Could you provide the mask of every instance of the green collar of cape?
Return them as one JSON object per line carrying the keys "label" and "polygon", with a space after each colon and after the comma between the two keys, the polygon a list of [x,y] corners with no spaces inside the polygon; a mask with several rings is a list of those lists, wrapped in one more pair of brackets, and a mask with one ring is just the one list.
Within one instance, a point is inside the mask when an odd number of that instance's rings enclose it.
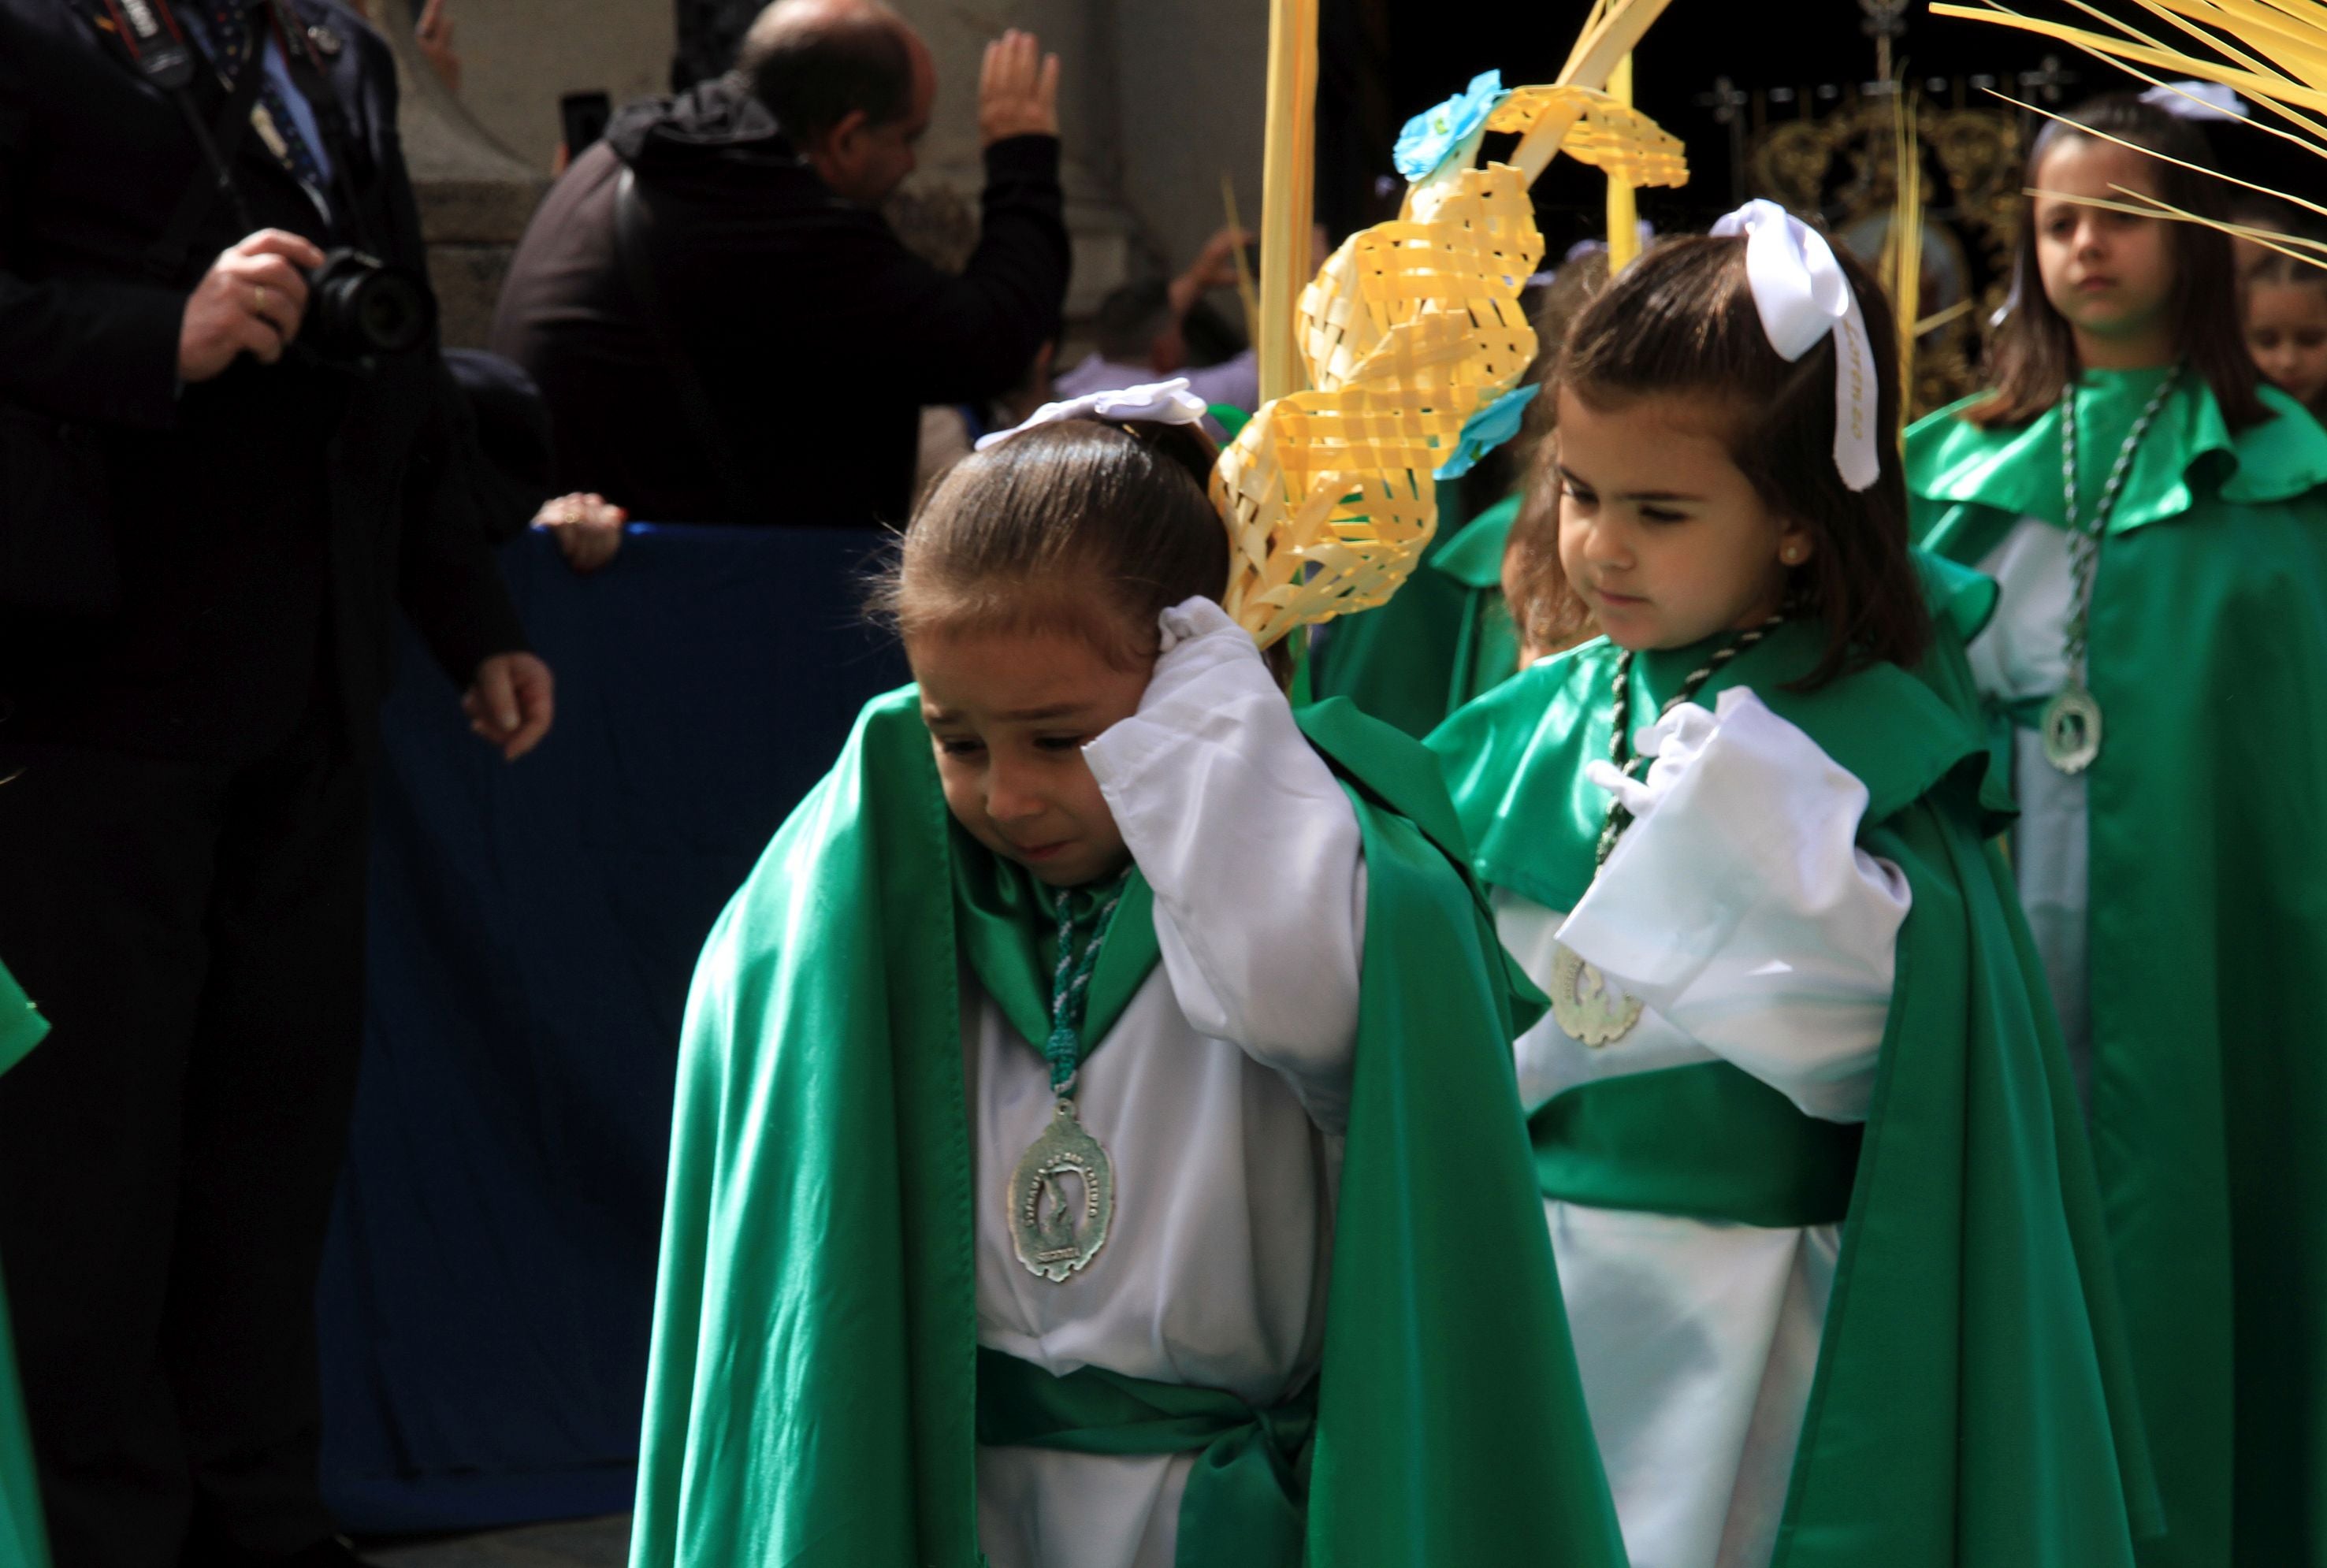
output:
{"label": "green collar of cape", "polygon": [[[1596,639],[1525,671],[1452,719],[1428,741],[1446,772],[1479,877],[1559,911],[1573,909],[1590,884],[1608,797],[1582,776],[1586,762],[1609,755],[1612,731],[1610,685],[1620,649],[1604,639]],[[1815,664],[1824,631],[1808,622],[1790,622],[1746,657],[1733,661],[1707,683],[1697,700],[1707,707],[1730,686],[1751,685],[1776,714],[1804,728],[1870,789],[1869,821],[1879,821],[1923,796],[1975,752],[1986,755],[1967,672],[1958,676],[1961,642],[1986,624],[1996,602],[1995,584],[1978,573],[1919,553],[1917,561],[1936,620],[1947,630],[1921,681],[1892,666],[1874,666],[1811,694],[1784,688]],[[1693,648],[1647,652],[1633,663],[1631,722],[1635,731],[1648,724],[1714,643]],[[1991,768],[1975,776],[1986,827],[2000,826],[2012,810],[2005,779]],[[1887,703],[1896,706],[1883,725],[1858,722]]]}
{"label": "green collar of cape", "polygon": [[[1450,713],[1514,674],[1519,655],[1517,636],[1500,589],[1503,552],[1520,504],[1513,495],[1441,537],[1424,564],[1386,604],[1335,621],[1322,643],[1314,669],[1314,687],[1321,696],[1345,695],[1365,712],[1417,737],[1426,734]],[[1442,517],[1450,517],[1460,487],[1449,481],[1437,487]]]}
{"label": "green collar of cape", "polygon": [[[2107,720],[2107,744],[2085,778],[2089,814],[2088,980],[2092,1141],[2170,1535],[2144,1553],[2145,1568],[2327,1563],[2327,1053],[2317,1049],[2318,977],[2327,970],[2327,862],[2318,827],[2327,778],[2327,433],[2289,400],[2266,390],[2275,417],[2162,474],[2136,472],[2119,502],[2128,517],[2155,519],[2112,540],[2100,557],[2092,602],[2089,685]],[[1981,560],[2060,479],[2055,434],[1977,431],[1941,414],[1910,434],[1910,487],[1926,544],[1967,563]]]}
{"label": "green collar of cape", "polygon": [[[2234,435],[2204,380],[2186,371],[2133,459],[2107,528],[2111,537],[2190,511],[2195,489],[2242,505],[2286,499],[2327,483],[2327,432],[2293,400],[2267,387],[2262,397],[2276,416]],[[1931,414],[1912,425],[1906,435],[1906,464],[1917,500],[1932,509],[1964,504],[1986,509],[2011,520],[2028,516],[2065,527],[2061,461],[2062,409],[2057,405],[2026,425],[2011,428],[1981,428],[1959,415],[1988,395],[1983,392]],[[2079,415],[2112,452],[2163,374],[2163,369],[2084,373],[2078,396]],[[2096,494],[2109,465],[2081,438],[2080,481],[2088,498]]]}
{"label": "green collar of cape", "polygon": [[[869,704],[836,767],[787,821],[713,933],[697,972],[681,1055],[632,1557],[639,1568],[754,1563],[861,1568],[976,1564],[974,1204],[994,1196],[975,1186],[962,1068],[963,927],[947,863],[967,852],[945,807],[911,689]],[[1300,715],[1358,809],[1369,876],[1360,1024],[1311,1465],[1308,1561],[1339,1565],[1515,1563],[1619,1568],[1622,1547],[1584,1414],[1507,1048],[1526,1015],[1481,895],[1461,869],[1459,830],[1427,753],[1342,704],[1326,703]]]}
{"label": "green collar of cape", "polygon": [[[1789,626],[1716,675],[1698,700],[1745,685],[1866,784],[1871,798],[1861,845],[1902,867],[1912,889],[1874,1095],[1849,1198],[1839,1263],[1774,1562],[1776,1568],[1917,1568],[2011,1563],[2130,1564],[2133,1535],[2154,1526],[2154,1490],[2073,1084],[2011,884],[1986,836],[1999,817],[1977,715],[1967,709],[1957,626],[1984,611],[1983,596],[1954,576],[1931,584],[1945,613],[1931,671],[1866,667],[1808,694],[1786,689],[1816,663],[1822,630]],[[1557,910],[1572,909],[1589,882],[1605,795],[1581,777],[1584,761],[1606,754],[1614,649],[1598,640],[1538,665],[1452,720],[1430,742],[1446,766],[1481,876]],[[1635,661],[1635,723],[1644,723],[1696,661],[1687,649]]]}
{"label": "green collar of cape", "polygon": [[[28,1424],[23,1411],[6,1304],[5,1282],[0,1282],[0,1562],[29,1568],[44,1568],[49,1557]],[[0,1074],[15,1066],[47,1034],[49,1026],[5,966],[0,965]]]}
{"label": "green collar of cape", "polygon": [[[1041,1055],[1051,1031],[1057,948],[1056,915],[1051,894],[1024,867],[983,852],[955,825],[951,873],[960,947],[980,985],[1033,1050]],[[1161,957],[1153,921],[1153,890],[1135,866],[1127,878],[1087,989],[1080,1036],[1089,1049],[1101,1042]]]}

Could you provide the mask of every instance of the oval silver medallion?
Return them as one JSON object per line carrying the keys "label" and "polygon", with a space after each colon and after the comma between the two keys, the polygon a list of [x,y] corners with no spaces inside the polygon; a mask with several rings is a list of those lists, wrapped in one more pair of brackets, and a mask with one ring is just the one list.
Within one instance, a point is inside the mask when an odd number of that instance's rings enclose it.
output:
{"label": "oval silver medallion", "polygon": [[2073,775],[2087,770],[2097,758],[2101,746],[2103,728],[2100,706],[2084,686],[2073,684],[2063,688],[2044,709],[2042,719],[2042,741],[2045,757],[2059,771]]}
{"label": "oval silver medallion", "polygon": [[1013,1175],[1007,1198],[1009,1230],[1018,1259],[1031,1273],[1056,1283],[1088,1265],[1105,1244],[1111,1221],[1114,1193],[1111,1163],[1102,1147],[1081,1127],[1070,1099],[1058,1100],[1051,1123],[1023,1154]]}
{"label": "oval silver medallion", "polygon": [[1586,1046],[1601,1047],[1622,1039],[1635,1025],[1642,1014],[1643,1003],[1610,986],[1602,972],[1563,944],[1556,948],[1549,993],[1554,1018],[1562,1031]]}

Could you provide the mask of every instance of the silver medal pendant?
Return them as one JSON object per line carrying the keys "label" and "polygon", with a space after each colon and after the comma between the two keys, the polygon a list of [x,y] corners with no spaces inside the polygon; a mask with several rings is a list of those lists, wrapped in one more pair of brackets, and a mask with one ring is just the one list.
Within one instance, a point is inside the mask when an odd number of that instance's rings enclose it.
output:
{"label": "silver medal pendant", "polygon": [[2079,682],[2065,686],[2044,709],[2042,718],[2042,742],[2046,760],[2061,773],[2073,775],[2084,771],[2096,760],[2101,747],[2103,729],[2101,709],[2089,690]]}
{"label": "silver medal pendant", "polygon": [[1056,1283],[1088,1265],[1104,1246],[1110,1227],[1114,1193],[1111,1164],[1103,1148],[1080,1126],[1071,1099],[1059,1098],[1051,1123],[1020,1158],[1007,1194],[1009,1227],[1017,1257],[1029,1272]]}
{"label": "silver medal pendant", "polygon": [[1643,1003],[1610,985],[1603,973],[1563,944],[1556,948],[1549,994],[1554,1019],[1563,1031],[1588,1047],[1606,1046],[1621,1039],[1636,1025],[1643,1012]]}

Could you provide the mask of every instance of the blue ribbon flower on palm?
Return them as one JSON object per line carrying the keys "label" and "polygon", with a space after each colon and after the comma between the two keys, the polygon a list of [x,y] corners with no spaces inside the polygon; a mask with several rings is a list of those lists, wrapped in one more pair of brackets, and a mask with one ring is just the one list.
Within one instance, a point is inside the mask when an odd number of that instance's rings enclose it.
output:
{"label": "blue ribbon flower on palm", "polygon": [[1434,478],[1451,481],[1469,472],[1481,458],[1514,437],[1521,427],[1526,409],[1541,390],[1541,383],[1532,383],[1508,392],[1474,413],[1466,422],[1457,440],[1454,454],[1435,471]]}
{"label": "blue ribbon flower on palm", "polygon": [[1407,121],[1394,146],[1394,165],[1410,183],[1425,179],[1481,126],[1509,94],[1502,86],[1499,70],[1489,70],[1473,78],[1467,89]]}

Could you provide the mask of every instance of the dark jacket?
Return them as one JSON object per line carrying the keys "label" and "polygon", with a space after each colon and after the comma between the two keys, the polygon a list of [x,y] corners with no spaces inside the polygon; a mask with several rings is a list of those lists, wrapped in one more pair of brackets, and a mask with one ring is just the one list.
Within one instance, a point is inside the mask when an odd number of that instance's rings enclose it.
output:
{"label": "dark jacket", "polygon": [[[144,263],[191,182],[210,178],[178,107],[138,74],[80,0],[0,0],[0,402],[94,430],[110,504],[89,523],[112,530],[121,574],[118,613],[95,621],[0,626],[0,739],[81,743],[153,755],[235,761],[264,754],[321,701],[340,710],[346,738],[360,745],[390,677],[394,604],[400,599],[448,672],[463,683],[487,655],[522,648],[522,632],[451,456],[450,380],[435,350],[382,360],[369,377],[293,360],[265,368],[245,357],[216,379],[181,387],[175,364],[185,296],[219,253],[245,234],[231,204],[219,200],[172,276],[150,276]],[[301,18],[340,46],[322,61],[351,121],[349,164],[368,233],[390,259],[416,269],[425,264],[416,210],[397,137],[395,70],[387,45],[348,11],[322,0],[292,0]],[[343,215],[330,225],[252,134],[234,163],[256,223],[299,232],[328,247],[351,233]],[[212,119],[225,95],[205,60],[193,89]],[[11,476],[0,473],[0,508],[9,505]]]}
{"label": "dark jacket", "polygon": [[987,148],[979,244],[961,275],[945,274],[910,253],[879,215],[834,197],[740,82],[723,78],[679,97],[632,105],[553,188],[521,243],[500,303],[491,346],[525,367],[543,388],[554,416],[560,490],[597,490],[643,519],[727,521],[715,468],[696,435],[615,253],[612,200],[621,170],[631,168],[652,221],[646,252],[658,289],[735,459],[749,522],[851,526],[903,522],[910,506],[920,406],[992,397],[1019,382],[1039,345],[1056,330],[1070,269],[1055,137],[1016,137]]}

